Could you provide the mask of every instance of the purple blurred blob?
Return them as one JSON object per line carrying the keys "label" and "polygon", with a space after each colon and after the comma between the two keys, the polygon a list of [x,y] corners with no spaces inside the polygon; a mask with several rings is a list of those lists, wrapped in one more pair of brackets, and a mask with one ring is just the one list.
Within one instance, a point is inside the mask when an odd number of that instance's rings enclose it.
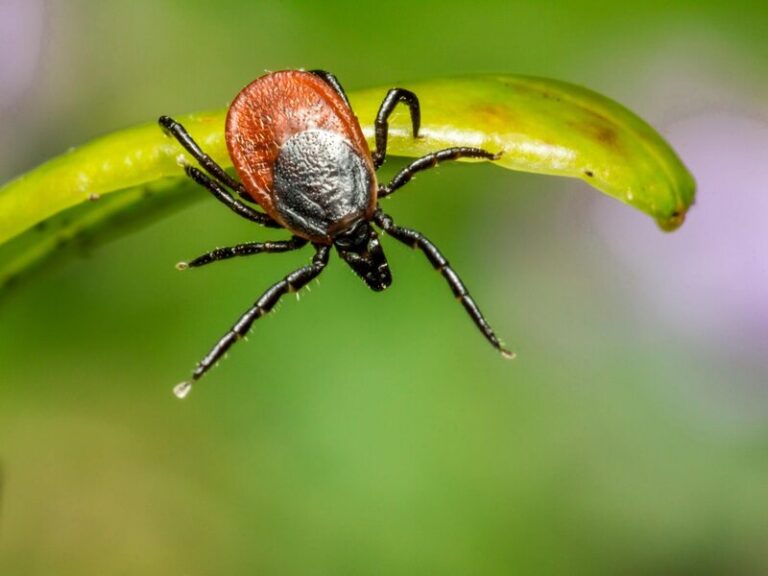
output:
{"label": "purple blurred blob", "polygon": [[768,121],[734,113],[715,113],[689,118],[663,131],[696,178],[698,185],[697,200],[682,228],[669,235],[656,230],[648,218],[615,203],[596,202],[598,228],[627,267],[635,271],[632,296],[637,312],[657,326],[699,341],[703,339],[716,346],[735,347],[765,354],[768,343]]}
{"label": "purple blurred blob", "polygon": [[42,0],[0,0],[0,111],[5,110],[23,97],[25,91],[34,81],[40,59],[43,33],[44,8]]}

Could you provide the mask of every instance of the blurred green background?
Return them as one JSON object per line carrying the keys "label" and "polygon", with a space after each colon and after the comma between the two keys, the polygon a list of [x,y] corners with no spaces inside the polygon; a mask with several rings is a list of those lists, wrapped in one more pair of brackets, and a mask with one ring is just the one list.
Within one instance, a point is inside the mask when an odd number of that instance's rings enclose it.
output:
{"label": "blurred green background", "polygon": [[[464,73],[509,72],[547,76],[586,85],[627,105],[656,126],[678,150],[699,181],[699,198],[682,230],[666,236],[645,216],[601,195],[580,182],[513,173],[486,165],[450,165],[423,176],[385,205],[400,223],[423,230],[452,260],[498,333],[519,355],[506,363],[483,340],[423,256],[384,239],[396,283],[383,294],[372,294],[337,257],[299,304],[289,298],[181,403],[170,392],[214,341],[271,282],[307,261],[311,252],[256,257],[180,274],[173,265],[216,246],[277,237],[231,214],[210,199],[64,266],[55,266],[0,302],[0,575],[68,574],[768,574],[768,216],[767,119],[768,9],[757,2],[456,2],[299,2],[136,0],[131,2],[0,0],[0,183],[92,137],[156,117],[224,106],[244,85],[267,70],[301,67],[331,69],[348,89]],[[404,162],[392,158],[382,172],[384,179]]]}

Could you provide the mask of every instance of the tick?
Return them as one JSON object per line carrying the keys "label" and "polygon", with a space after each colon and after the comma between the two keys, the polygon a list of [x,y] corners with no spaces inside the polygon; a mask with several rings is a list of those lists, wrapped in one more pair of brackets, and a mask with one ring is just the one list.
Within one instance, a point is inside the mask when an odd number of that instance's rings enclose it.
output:
{"label": "tick", "polygon": [[400,87],[388,90],[375,118],[375,150],[371,152],[345,93],[335,76],[325,71],[288,70],[266,74],[244,88],[229,107],[224,138],[239,181],[232,177],[198,146],[181,124],[164,115],[158,123],[186,149],[203,170],[185,165],[186,174],[241,217],[266,227],[287,229],[292,235],[287,241],[251,242],[214,250],[177,266],[181,269],[195,268],[233,257],[292,251],[310,244],[314,250],[313,260],[268,288],[198,363],[190,379],[173,388],[176,395],[184,398],[199,379],[239,340],[245,337],[254,322],[272,310],[282,295],[298,291],[321,273],[327,265],[332,248],[373,291],[382,291],[392,284],[391,272],[374,225],[390,236],[412,248],[421,250],[434,268],[440,272],[477,327],[493,347],[507,358],[515,357],[500,342],[456,272],[435,245],[420,232],[396,225],[391,217],[382,211],[378,201],[407,184],[414,174],[435,167],[439,162],[468,158],[495,160],[501,155],[477,148],[453,147],[427,154],[404,167],[387,185],[378,184],[375,171],[385,162],[388,133],[388,119],[399,102],[408,106],[414,139],[419,137],[420,107],[416,94]]}

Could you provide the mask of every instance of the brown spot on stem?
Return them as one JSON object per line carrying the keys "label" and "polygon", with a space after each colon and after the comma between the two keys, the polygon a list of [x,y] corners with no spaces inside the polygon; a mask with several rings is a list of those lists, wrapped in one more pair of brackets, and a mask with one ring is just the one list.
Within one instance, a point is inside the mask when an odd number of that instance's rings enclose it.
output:
{"label": "brown spot on stem", "polygon": [[619,134],[609,122],[597,114],[593,114],[591,119],[583,122],[573,123],[569,123],[572,127],[580,132],[590,140],[599,143],[603,146],[610,149],[618,153],[622,151],[622,148]]}
{"label": "brown spot on stem", "polygon": [[617,144],[618,136],[613,128],[603,127],[597,130],[597,139],[607,145],[613,147]]}
{"label": "brown spot on stem", "polygon": [[502,125],[506,127],[519,124],[519,119],[508,107],[492,104],[485,104],[473,109],[479,121],[485,123],[493,125]]}
{"label": "brown spot on stem", "polygon": [[671,213],[669,217],[657,219],[658,226],[663,230],[669,232],[673,231],[680,227],[684,223],[686,214],[685,210],[678,209]]}

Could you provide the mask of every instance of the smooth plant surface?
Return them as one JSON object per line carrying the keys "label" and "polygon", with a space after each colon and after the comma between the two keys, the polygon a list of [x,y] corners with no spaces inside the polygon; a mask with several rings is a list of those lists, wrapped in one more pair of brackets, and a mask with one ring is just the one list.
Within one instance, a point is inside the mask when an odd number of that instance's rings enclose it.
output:
{"label": "smooth plant surface", "polygon": [[[603,192],[652,216],[663,230],[673,230],[681,225],[694,198],[695,181],[673,150],[654,129],[630,111],[610,99],[583,88],[549,79],[510,75],[486,75],[422,81],[404,85],[420,97],[423,112],[421,138],[412,139],[407,113],[399,109],[392,118],[388,152],[392,155],[415,157],[450,146],[474,146],[503,153],[497,164],[508,169],[580,178]],[[31,231],[32,239],[22,239],[23,248],[12,247],[13,256],[0,266],[0,285],[18,277],[65,243],[88,234],[90,242],[97,242],[100,221],[114,229],[122,206],[130,210],[132,222],[155,215],[159,202],[140,202],[152,185],[168,198],[162,203],[165,208],[186,202],[185,194],[170,195],[174,184],[154,185],[165,179],[178,177],[179,186],[189,190],[179,164],[193,162],[173,139],[166,136],[154,121],[144,125],[112,133],[54,159],[0,188],[0,245],[67,209],[85,203],[104,203],[108,194],[133,190],[132,195],[101,209],[83,209],[64,218],[66,226],[54,225]],[[201,145],[221,165],[232,166],[225,147],[223,126],[226,110],[178,117]],[[372,122],[387,87],[350,93],[351,103],[372,145]]]}

